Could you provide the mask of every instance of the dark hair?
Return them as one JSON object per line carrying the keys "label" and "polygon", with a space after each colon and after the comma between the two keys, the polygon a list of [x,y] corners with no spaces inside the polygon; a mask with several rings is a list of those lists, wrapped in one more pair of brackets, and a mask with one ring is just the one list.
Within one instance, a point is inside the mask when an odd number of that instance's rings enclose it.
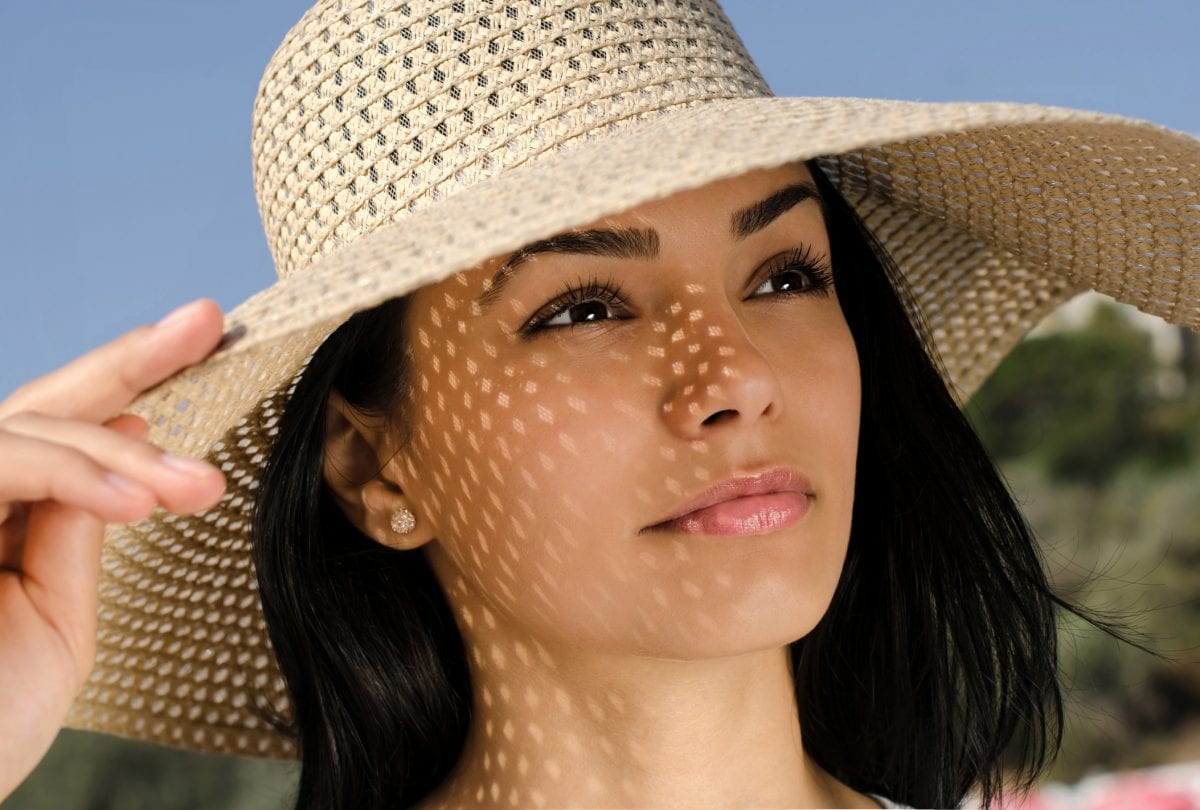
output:
{"label": "dark hair", "polygon": [[364,535],[347,519],[322,478],[327,397],[334,388],[361,411],[389,419],[402,428],[407,422],[401,394],[406,390],[413,365],[402,335],[409,299],[404,296],[353,316],[322,344],[311,359],[279,419],[278,432],[261,479],[252,525],[253,555],[267,628],[292,705],[292,718],[265,717],[299,745],[302,760],[297,809],[392,808],[411,806],[443,782],[457,760],[470,725],[472,694],[463,642],[442,589],[421,552],[393,550]]}
{"label": "dark hair", "polygon": [[[1125,640],[1115,628],[1053,593],[1034,537],[992,461],[943,381],[940,361],[899,270],[813,160],[808,162],[824,201],[837,294],[859,354],[863,393],[851,536],[844,567],[827,613],[810,633],[790,646],[805,749],[827,771],[853,787],[917,806],[953,806],[975,788],[986,806],[1001,797],[1004,761],[1016,766],[1019,790],[1028,789],[1061,745],[1063,710],[1057,672],[1056,605]],[[390,419],[402,432],[407,422],[412,358],[402,338],[409,298],[397,298],[348,319],[316,352],[286,405],[258,492],[253,522],[254,557],[269,636],[290,693],[293,717],[276,725],[299,743],[302,761],[297,808],[389,808],[417,803],[446,779],[459,757],[472,716],[472,694],[465,649],[445,597],[422,552],[392,550],[359,533],[335,503],[322,478],[326,400],[334,388],[359,410]]]}

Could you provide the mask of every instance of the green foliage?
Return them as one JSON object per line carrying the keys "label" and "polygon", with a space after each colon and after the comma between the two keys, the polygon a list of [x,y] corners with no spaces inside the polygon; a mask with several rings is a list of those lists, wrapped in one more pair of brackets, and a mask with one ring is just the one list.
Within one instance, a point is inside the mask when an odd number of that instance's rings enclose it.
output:
{"label": "green foliage", "polygon": [[1009,354],[968,405],[967,412],[1038,537],[1055,587],[1072,601],[1119,623],[1136,640],[1167,656],[1164,661],[1122,644],[1068,613],[1060,613],[1060,662],[1068,711],[1062,751],[1048,778],[1071,783],[1091,771],[1135,767],[1194,756],[1200,741],[1200,503],[1200,370],[1192,334],[1179,367],[1159,367],[1148,334],[1130,324],[1114,305],[1101,305],[1083,329],[1026,339]]}
{"label": "green foliage", "polygon": [[1193,375],[1183,391],[1162,392],[1164,378],[1181,376],[1182,371],[1158,367],[1148,334],[1129,323],[1114,305],[1098,306],[1091,321],[1082,330],[1026,339],[1016,347],[978,391],[966,411],[985,444],[999,460],[1030,456],[1058,479],[1098,484],[1110,479],[1120,467],[1139,460],[1161,470],[1182,466],[1196,454],[1196,426],[1200,421],[1200,386]]}
{"label": "green foliage", "polygon": [[212,810],[284,810],[294,805],[299,763],[196,753],[92,732],[63,729],[37,768],[8,799],[0,803],[1,810]]}

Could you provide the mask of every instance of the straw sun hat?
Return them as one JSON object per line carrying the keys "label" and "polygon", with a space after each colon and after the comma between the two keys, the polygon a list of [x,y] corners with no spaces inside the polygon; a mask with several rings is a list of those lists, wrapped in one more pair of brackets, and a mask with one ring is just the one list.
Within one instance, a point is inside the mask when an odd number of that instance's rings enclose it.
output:
{"label": "straw sun hat", "polygon": [[288,702],[263,623],[248,536],[257,480],[290,387],[325,337],[352,314],[542,238],[665,195],[752,170],[815,157],[906,273],[960,404],[966,401],[1004,356],[1046,313],[1088,287],[1171,321],[1200,331],[1200,140],[1143,122],[1068,109],[1008,103],[929,103],[851,98],[779,98],[772,94],[716,0],[321,0],[291,29],[266,67],[254,108],[252,144],[257,199],[279,280],[227,314],[227,337],[215,355],[142,395],[129,409],[151,425],[148,440],[172,452],[206,458],[225,471],[229,488],[218,506],[191,517],[157,511],[143,522],[109,526],[103,551],[96,666],[67,717],[67,724],[202,751],[294,757],[294,746],[256,716],[255,706],[288,713]]}

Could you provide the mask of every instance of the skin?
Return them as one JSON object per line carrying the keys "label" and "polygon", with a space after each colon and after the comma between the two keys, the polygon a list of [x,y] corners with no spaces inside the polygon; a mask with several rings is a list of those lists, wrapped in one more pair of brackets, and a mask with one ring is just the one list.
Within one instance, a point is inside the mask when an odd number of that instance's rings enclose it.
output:
{"label": "skin", "polygon": [[[225,478],[218,468],[193,458],[186,469],[166,463],[161,450],[145,440],[149,426],[139,417],[121,413],[138,394],[210,354],[222,335],[222,314],[215,302],[204,298],[183,309],[178,320],[161,326],[141,326],[51,372],[24,385],[0,402],[0,629],[0,800],[12,792],[44,756],[94,664],[101,543],[105,523],[141,520],[158,506],[178,514],[193,514],[217,504],[225,488]],[[125,483],[115,487],[106,474],[117,474]]]}
{"label": "skin", "polygon": [[[661,238],[657,259],[538,254],[486,313],[473,304],[508,253],[416,291],[407,331],[415,351],[414,440],[405,448],[395,420],[372,420],[331,395],[325,476],[349,518],[367,534],[388,547],[423,550],[447,595],[467,647],[477,704],[472,727],[456,771],[422,806],[784,806],[875,807],[876,803],[825,773],[804,751],[786,645],[810,632],[827,609],[844,562],[850,528],[861,395],[857,351],[835,294],[779,296],[784,281],[804,285],[809,279],[781,270],[786,252],[806,248],[828,267],[829,243],[818,201],[803,201],[742,242],[729,234],[729,213],[810,175],[802,163],[753,172],[666,197],[580,227],[656,228]],[[790,465],[806,473],[814,487],[807,514],[790,526],[741,537],[641,531],[720,479],[778,465]],[[593,274],[619,283],[625,303],[560,309],[553,323],[581,323],[523,341],[517,330],[567,285],[580,286]],[[416,513],[417,527],[406,535],[391,530],[388,517],[402,506]]]}
{"label": "skin", "polygon": [[[388,546],[424,549],[451,602],[468,648],[477,692],[476,720],[459,767],[424,807],[512,801],[520,805],[873,806],[871,800],[833,779],[804,755],[783,645],[811,629],[828,605],[848,538],[859,395],[857,357],[834,297],[749,301],[751,271],[798,243],[828,252],[817,206],[805,202],[744,243],[728,241],[725,212],[806,173],[801,166],[749,175],[682,194],[592,224],[656,227],[663,252],[654,262],[559,256],[534,257],[541,269],[512,285],[497,314],[482,318],[468,303],[506,255],[420,291],[410,332],[428,382],[411,454],[388,449],[396,431],[367,423],[332,396],[328,479],[359,526]],[[207,356],[222,335],[222,315],[214,301],[200,300],[167,327],[142,326],[11,393],[0,405],[0,649],[0,712],[6,732],[0,745],[0,798],[11,792],[43,756],[94,662],[96,584],[104,522],[140,520],[158,506],[183,515],[215,505],[226,484],[220,471],[200,461],[191,473],[166,464],[140,419],[120,412],[142,391]],[[639,532],[697,490],[731,474],[774,463],[795,464],[814,481],[812,509],[800,523],[755,537],[724,538]],[[514,328],[559,290],[561,274],[600,264],[624,286],[633,318],[520,342]],[[418,513],[417,530],[405,536],[392,533],[386,518],[400,505]],[[461,402],[469,392],[477,406],[442,411],[435,402]],[[114,489],[105,473],[117,473],[129,483]],[[488,464],[507,446],[503,465]]]}

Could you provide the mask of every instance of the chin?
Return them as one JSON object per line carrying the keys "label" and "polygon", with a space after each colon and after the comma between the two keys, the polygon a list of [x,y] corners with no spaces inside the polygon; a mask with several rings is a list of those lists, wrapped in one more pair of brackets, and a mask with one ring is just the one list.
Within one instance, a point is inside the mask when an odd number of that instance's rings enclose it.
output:
{"label": "chin", "polygon": [[836,582],[830,583],[826,593],[805,596],[794,592],[781,598],[766,592],[737,600],[694,600],[690,606],[679,605],[673,610],[665,610],[660,605],[655,613],[641,609],[640,615],[657,617],[649,627],[646,622],[622,620],[625,631],[620,631],[617,624],[610,625],[610,637],[593,639],[594,648],[606,648],[610,653],[689,661],[737,656],[785,647],[809,634],[825,614]]}

